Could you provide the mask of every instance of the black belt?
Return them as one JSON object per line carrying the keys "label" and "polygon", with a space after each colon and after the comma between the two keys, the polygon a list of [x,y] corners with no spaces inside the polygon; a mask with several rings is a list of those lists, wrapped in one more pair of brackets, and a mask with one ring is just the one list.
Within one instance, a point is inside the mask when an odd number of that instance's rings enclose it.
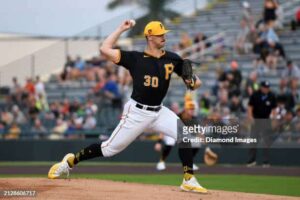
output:
{"label": "black belt", "polygon": [[161,108],[161,106],[153,107],[145,106],[141,104],[137,103],[136,102],[136,107],[140,109],[151,111],[158,112]]}

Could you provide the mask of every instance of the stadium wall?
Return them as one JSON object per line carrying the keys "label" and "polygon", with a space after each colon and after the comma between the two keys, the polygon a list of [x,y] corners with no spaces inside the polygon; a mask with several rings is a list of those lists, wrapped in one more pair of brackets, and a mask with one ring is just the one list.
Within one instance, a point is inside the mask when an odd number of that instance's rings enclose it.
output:
{"label": "stadium wall", "polygon": [[[67,153],[70,152],[76,152],[92,143],[98,142],[98,140],[87,139],[85,140],[60,140],[56,141],[42,140],[4,140],[0,141],[0,161],[57,161]],[[105,161],[120,162],[157,162],[159,158],[159,154],[153,150],[154,142],[146,141],[136,141],[125,150],[115,157],[105,159]],[[300,166],[300,148],[277,148],[270,150],[271,165]],[[245,164],[248,159],[248,150],[239,148],[217,148],[213,150],[219,154],[219,163],[226,164]],[[167,162],[180,162],[177,153],[177,148],[175,147],[168,158]],[[203,150],[202,148],[196,157],[196,163],[203,163]],[[258,149],[258,163],[262,163],[262,149]],[[104,159],[93,159],[97,161]]]}

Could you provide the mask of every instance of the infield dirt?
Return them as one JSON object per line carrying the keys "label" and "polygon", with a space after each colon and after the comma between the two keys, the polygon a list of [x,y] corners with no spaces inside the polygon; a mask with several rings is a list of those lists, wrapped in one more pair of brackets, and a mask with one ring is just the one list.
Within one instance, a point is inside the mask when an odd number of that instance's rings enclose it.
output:
{"label": "infield dirt", "polygon": [[15,199],[22,200],[20,199],[49,200],[83,200],[87,199],[92,200],[96,199],[113,200],[151,200],[155,199],[168,200],[210,200],[214,199],[231,200],[239,199],[248,200],[278,200],[280,199],[285,200],[300,199],[296,197],[291,197],[270,195],[233,192],[210,190],[208,194],[203,194],[189,193],[180,191],[179,187],[144,184],[110,181],[86,179],[71,179],[51,180],[44,178],[4,178],[0,180],[0,190],[35,190],[37,195],[36,197],[32,198],[27,197],[21,198],[0,196],[0,199]]}

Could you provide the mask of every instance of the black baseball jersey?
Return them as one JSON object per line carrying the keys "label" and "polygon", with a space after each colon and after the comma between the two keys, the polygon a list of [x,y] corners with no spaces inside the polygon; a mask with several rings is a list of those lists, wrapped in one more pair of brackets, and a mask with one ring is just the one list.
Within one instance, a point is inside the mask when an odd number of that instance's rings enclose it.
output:
{"label": "black baseball jersey", "polygon": [[260,90],[255,92],[254,92],[250,98],[249,105],[253,107],[253,117],[259,119],[265,119],[269,118],[270,115],[273,108],[274,109],[276,106],[276,99],[275,95],[271,92],[270,92],[267,94],[262,93]]}
{"label": "black baseball jersey", "polygon": [[130,51],[124,51],[120,50],[120,60],[115,64],[121,65],[128,69],[132,77],[133,81],[133,90],[131,98],[140,103],[151,106],[160,105],[168,90],[171,77],[173,72],[180,76],[182,75],[182,59],[176,54],[171,52],[165,51],[163,52],[162,56],[158,58],[144,52]]}

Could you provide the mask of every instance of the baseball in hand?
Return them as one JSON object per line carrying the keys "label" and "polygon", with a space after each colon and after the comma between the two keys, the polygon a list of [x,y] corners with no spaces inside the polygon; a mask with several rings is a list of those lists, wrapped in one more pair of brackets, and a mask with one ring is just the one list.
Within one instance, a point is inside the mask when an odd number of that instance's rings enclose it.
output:
{"label": "baseball in hand", "polygon": [[136,22],[133,18],[132,20],[131,18],[130,23],[132,27],[135,26]]}

